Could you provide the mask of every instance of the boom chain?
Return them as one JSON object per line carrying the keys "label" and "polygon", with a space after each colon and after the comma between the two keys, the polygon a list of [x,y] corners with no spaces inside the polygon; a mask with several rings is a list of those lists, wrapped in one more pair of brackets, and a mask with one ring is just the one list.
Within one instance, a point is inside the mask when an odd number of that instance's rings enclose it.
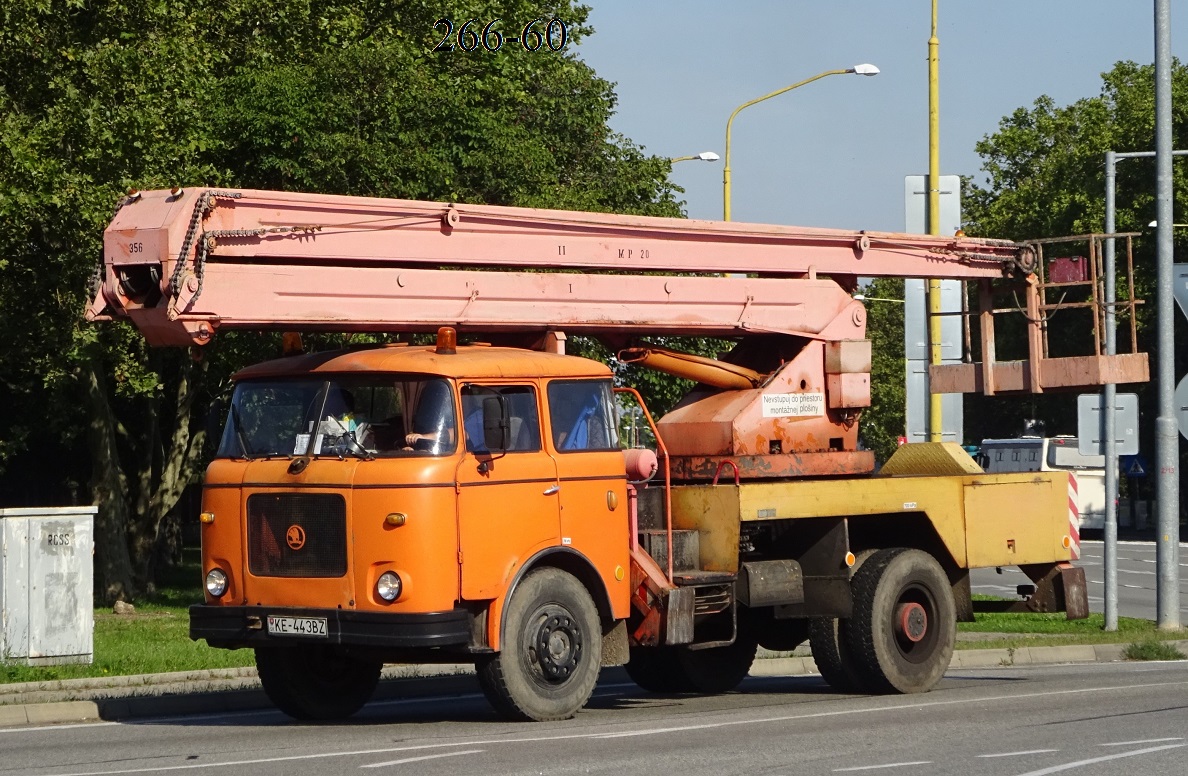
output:
{"label": "boom chain", "polygon": [[[241,192],[232,191],[210,190],[200,195],[197,201],[170,280],[170,287],[173,295],[177,296],[181,290],[181,281],[186,260],[193,246],[198,227],[201,221],[214,206],[218,198],[237,199],[243,197]],[[195,270],[200,282],[199,293],[201,289],[202,269],[200,263]]]}

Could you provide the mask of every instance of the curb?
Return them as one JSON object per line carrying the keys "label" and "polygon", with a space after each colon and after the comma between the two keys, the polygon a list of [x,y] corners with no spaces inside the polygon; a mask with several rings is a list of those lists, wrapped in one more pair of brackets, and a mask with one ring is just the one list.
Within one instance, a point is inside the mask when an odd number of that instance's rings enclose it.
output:
{"label": "curb", "polygon": [[[0,703],[20,697],[23,702],[0,705],[0,727],[126,720],[135,718],[260,710],[273,707],[260,687],[254,667],[169,674],[71,680],[0,686]],[[955,650],[950,668],[983,668],[1121,661],[1126,644],[1104,644],[994,649]],[[467,694],[479,690],[471,665],[387,666],[373,699],[379,701],[445,695]],[[811,656],[765,656],[755,662],[749,676],[762,677],[795,676],[819,673]],[[1164,642],[1188,654],[1188,640]]]}

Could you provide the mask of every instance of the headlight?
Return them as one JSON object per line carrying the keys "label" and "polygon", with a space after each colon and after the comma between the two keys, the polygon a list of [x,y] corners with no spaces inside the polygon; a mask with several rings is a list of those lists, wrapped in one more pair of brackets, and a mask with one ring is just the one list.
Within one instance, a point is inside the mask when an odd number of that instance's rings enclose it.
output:
{"label": "headlight", "polygon": [[226,592],[228,584],[228,579],[226,574],[221,569],[215,568],[208,572],[205,583],[207,592],[214,597],[220,597]]}
{"label": "headlight", "polygon": [[382,573],[376,582],[376,594],[383,600],[389,602],[396,600],[400,595],[402,588],[402,583],[400,577],[395,573],[390,571]]}

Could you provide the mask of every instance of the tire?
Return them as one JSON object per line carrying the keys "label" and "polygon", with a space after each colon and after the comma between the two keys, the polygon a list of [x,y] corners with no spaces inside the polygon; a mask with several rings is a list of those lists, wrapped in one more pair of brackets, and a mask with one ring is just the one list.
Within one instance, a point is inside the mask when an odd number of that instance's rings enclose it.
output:
{"label": "tire", "polygon": [[500,714],[510,719],[528,721],[552,721],[572,718],[588,701],[600,672],[602,632],[596,608],[588,592],[574,577],[557,569],[543,568],[529,573],[516,587],[504,616],[504,635],[501,652],[480,661],[476,667],[480,684],[487,699]]}
{"label": "tire", "polygon": [[[848,620],[824,617],[809,619],[809,641],[814,661],[823,679],[836,691],[849,694],[865,693],[869,691],[867,685],[856,666],[847,644]],[[879,550],[867,548],[857,553],[855,563],[850,572],[852,579],[868,559]]]}
{"label": "tire", "polygon": [[895,548],[879,551],[864,563],[852,580],[853,614],[843,634],[858,671],[871,690],[884,693],[917,693],[929,691],[939,682],[951,660],[956,634],[955,605],[949,580],[937,560],[927,553],[915,549]]}
{"label": "tire", "polygon": [[379,661],[363,660],[340,654],[328,647],[297,647],[293,648],[259,648],[255,650],[257,670],[265,693],[275,706],[290,717],[305,721],[332,721],[346,719],[363,707],[371,697],[377,685],[382,665]]}
{"label": "tire", "polygon": [[643,689],[652,692],[664,694],[681,692],[683,684],[675,666],[676,662],[675,647],[633,647],[630,651],[630,658],[625,667],[628,676]]}
{"label": "tire", "polygon": [[848,620],[828,617],[814,617],[809,621],[809,641],[813,659],[822,678],[837,692],[851,694],[868,692],[865,681],[855,665],[847,644]]}
{"label": "tire", "polygon": [[672,663],[677,685],[677,691],[701,694],[720,694],[736,688],[748,674],[754,660],[758,645],[755,637],[740,630],[733,645],[697,650],[686,648],[674,648],[674,659]]}
{"label": "tire", "polygon": [[809,639],[809,620],[805,618],[775,619],[770,609],[766,609],[755,614],[752,620],[759,646],[772,651],[784,651],[791,652]]}

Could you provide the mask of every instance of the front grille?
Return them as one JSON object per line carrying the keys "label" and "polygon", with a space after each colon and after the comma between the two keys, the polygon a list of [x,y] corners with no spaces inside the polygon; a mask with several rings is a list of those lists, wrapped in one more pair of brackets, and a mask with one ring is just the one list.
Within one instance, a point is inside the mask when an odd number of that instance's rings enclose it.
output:
{"label": "front grille", "polygon": [[253,494],[247,499],[249,571],[255,576],[270,577],[342,577],[347,572],[345,502],[342,496],[335,494]]}

